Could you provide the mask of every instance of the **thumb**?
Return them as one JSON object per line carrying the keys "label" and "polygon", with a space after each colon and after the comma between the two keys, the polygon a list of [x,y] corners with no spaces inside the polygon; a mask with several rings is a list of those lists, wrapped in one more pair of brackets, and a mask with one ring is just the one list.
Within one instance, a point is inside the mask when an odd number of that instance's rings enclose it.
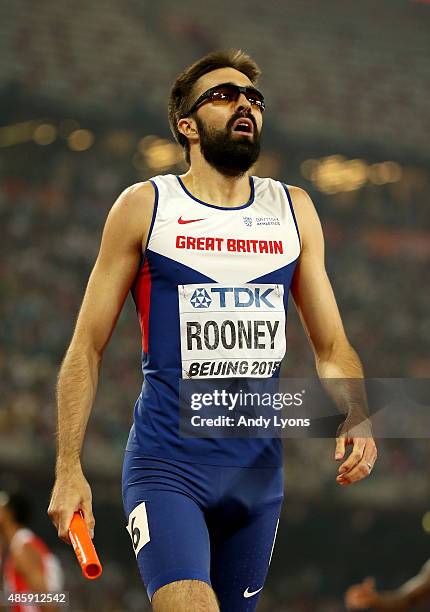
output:
{"label": "thumb", "polygon": [[345,453],[345,437],[342,436],[337,438],[336,439],[335,456],[335,460],[340,460],[344,457]]}
{"label": "thumb", "polygon": [[58,534],[59,538],[63,540],[66,544],[71,544],[68,532],[71,521],[72,520],[74,511],[70,509],[66,509],[61,513],[59,514],[58,527]]}

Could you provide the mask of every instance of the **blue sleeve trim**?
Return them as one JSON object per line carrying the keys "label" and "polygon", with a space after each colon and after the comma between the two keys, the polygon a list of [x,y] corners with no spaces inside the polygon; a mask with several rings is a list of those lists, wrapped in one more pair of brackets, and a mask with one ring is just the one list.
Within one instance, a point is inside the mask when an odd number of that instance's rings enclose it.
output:
{"label": "blue sleeve trim", "polygon": [[288,188],[286,184],[282,183],[282,185],[284,189],[287,196],[291,212],[293,218],[297,233],[299,241],[300,247],[302,246],[300,234],[293,206],[290,194]]}
{"label": "blue sleeve trim", "polygon": [[150,181],[154,188],[155,193],[154,206],[151,220],[144,252],[142,256],[142,265],[143,265],[145,258],[146,253],[151,237],[156,218],[157,212],[158,210],[159,192],[157,184],[151,178]]}

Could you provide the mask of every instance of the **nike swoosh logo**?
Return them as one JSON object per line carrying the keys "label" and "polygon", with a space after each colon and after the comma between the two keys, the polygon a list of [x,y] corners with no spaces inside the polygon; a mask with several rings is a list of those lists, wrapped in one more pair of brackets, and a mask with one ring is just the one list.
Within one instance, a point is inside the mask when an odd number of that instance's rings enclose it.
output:
{"label": "nike swoosh logo", "polygon": [[262,587],[255,591],[251,592],[248,591],[249,587],[247,587],[243,594],[244,597],[247,598],[251,597],[255,595],[261,591],[263,587]]}
{"label": "nike swoosh logo", "polygon": [[178,223],[181,224],[186,224],[198,221],[201,221],[205,219],[194,219],[184,220],[183,221],[182,216],[178,219]]}

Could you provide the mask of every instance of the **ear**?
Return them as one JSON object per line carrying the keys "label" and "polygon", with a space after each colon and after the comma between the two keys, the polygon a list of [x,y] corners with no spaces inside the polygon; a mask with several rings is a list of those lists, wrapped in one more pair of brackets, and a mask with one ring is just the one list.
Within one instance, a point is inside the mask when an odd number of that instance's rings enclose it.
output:
{"label": "ear", "polygon": [[198,136],[198,132],[196,122],[191,118],[183,118],[178,121],[178,128],[179,132],[188,138],[192,138]]}

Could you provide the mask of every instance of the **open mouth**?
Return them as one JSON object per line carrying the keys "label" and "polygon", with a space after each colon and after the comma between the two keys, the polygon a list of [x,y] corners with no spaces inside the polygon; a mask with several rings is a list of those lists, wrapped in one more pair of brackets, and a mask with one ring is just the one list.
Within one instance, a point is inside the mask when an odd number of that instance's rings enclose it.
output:
{"label": "open mouth", "polygon": [[234,132],[236,132],[246,134],[253,134],[254,129],[253,122],[249,119],[243,118],[239,118],[241,119],[236,120],[232,128]]}

